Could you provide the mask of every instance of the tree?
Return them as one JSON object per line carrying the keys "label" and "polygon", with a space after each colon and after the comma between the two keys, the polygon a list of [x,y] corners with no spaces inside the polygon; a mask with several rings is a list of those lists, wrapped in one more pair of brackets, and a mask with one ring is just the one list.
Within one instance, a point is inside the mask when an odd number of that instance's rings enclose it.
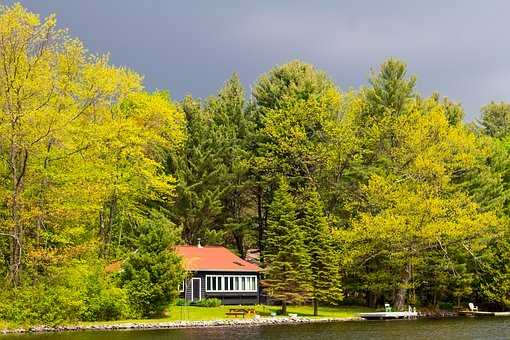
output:
{"label": "tree", "polygon": [[203,109],[201,102],[190,97],[186,97],[181,104],[181,108],[186,116],[186,130],[187,138],[183,146],[169,153],[167,164],[167,173],[172,174],[177,178],[176,197],[175,203],[171,209],[172,218],[175,223],[182,228],[183,239],[189,243],[195,244],[200,237],[204,242],[214,243],[223,238],[221,234],[216,236],[223,207],[221,200],[225,187],[223,181],[226,171],[226,167],[218,153],[218,147],[211,127],[213,123],[208,112]]}
{"label": "tree", "polygon": [[172,299],[178,296],[178,288],[185,276],[180,257],[170,249],[176,245],[179,239],[178,230],[160,213],[156,211],[150,211],[151,217],[137,222],[137,233],[133,235],[132,243],[137,246],[137,250],[130,254],[122,266],[122,270],[120,274],[120,279],[123,287],[127,289],[129,302],[137,312],[144,316],[159,315]]}
{"label": "tree", "polygon": [[365,90],[366,101],[368,107],[366,113],[373,118],[382,118],[382,116],[399,116],[405,112],[407,104],[414,94],[414,88],[416,81],[415,76],[407,77],[407,73],[406,64],[399,60],[393,59],[387,59],[381,66],[378,72],[372,72],[369,82],[371,86]]}
{"label": "tree", "polygon": [[216,144],[219,150],[218,154],[226,168],[225,176],[222,180],[224,189],[221,199],[223,208],[221,222],[225,231],[233,241],[239,254],[244,257],[246,253],[246,238],[249,237],[253,221],[253,185],[249,172],[252,155],[249,149],[252,138],[254,126],[253,117],[250,110],[246,108],[244,90],[237,74],[233,74],[216,96],[209,98],[205,109],[210,112],[213,123],[212,128]]}
{"label": "tree", "polygon": [[477,140],[478,147],[481,152],[480,159],[475,168],[463,174],[458,180],[462,186],[481,207],[485,211],[491,211],[499,217],[501,226],[498,233],[487,239],[487,244],[485,248],[476,253],[476,257],[471,258],[469,270],[475,274],[473,289],[483,295],[484,299],[503,308],[510,306],[510,271],[508,254],[510,235],[509,226],[510,208],[510,143],[508,137],[504,138],[489,137],[481,134]]}
{"label": "tree", "polygon": [[333,83],[324,72],[318,70],[312,65],[297,60],[285,64],[274,68],[259,78],[252,92],[257,108],[263,111],[266,109],[278,109],[286,107],[292,102],[301,100],[306,101],[311,98],[315,98],[329,91],[335,87]]}
{"label": "tree", "polygon": [[311,182],[315,184],[318,171],[325,162],[323,147],[327,139],[326,128],[327,123],[337,111],[340,95],[333,83],[324,73],[311,65],[298,61],[293,61],[274,68],[260,78],[253,90],[254,104],[252,108],[256,125],[252,150],[251,169],[257,200],[258,237],[261,249],[263,249],[268,211],[279,176],[287,177],[294,188],[305,187]]}
{"label": "tree", "polygon": [[80,243],[91,232],[85,226],[96,212],[95,208],[102,199],[101,194],[89,174],[94,173],[94,151],[96,138],[90,134],[92,128],[111,112],[112,107],[128,94],[141,90],[140,76],[125,69],[110,66],[106,57],[89,56],[79,41],[68,37],[63,30],[57,30],[55,17],[51,16],[41,21],[38,16],[25,10],[20,4],[9,7],[1,7],[0,15],[0,62],[3,66],[0,75],[0,175],[2,179],[0,193],[1,235],[10,239],[7,277],[12,285],[17,286],[21,283],[22,269],[33,247]]}
{"label": "tree", "polygon": [[94,125],[90,136],[97,139],[96,177],[102,184],[103,197],[102,208],[99,213],[99,234],[101,242],[101,254],[106,257],[121,256],[123,235],[129,227],[129,222],[137,215],[145,216],[144,207],[149,205],[162,207],[168,210],[174,195],[175,179],[172,175],[164,173],[164,164],[166,155],[180,147],[185,139],[184,130],[184,114],[175,107],[167,93],[163,92],[146,93],[139,92],[130,94],[112,109],[111,114],[103,118],[100,124]]}
{"label": "tree", "polygon": [[455,174],[470,170],[476,163],[477,153],[474,136],[463,127],[453,126],[449,123],[442,106],[417,101],[406,109],[406,113],[395,120],[391,131],[392,141],[384,151],[387,158],[384,172],[372,175],[367,185],[363,186],[363,201],[359,215],[353,222],[353,226],[346,234],[344,241],[351,245],[347,247],[355,268],[359,268],[360,280],[365,283],[365,288],[375,294],[392,298],[397,309],[401,309],[406,300],[413,304],[418,303],[419,292],[427,278],[420,276],[430,270],[433,262],[431,258],[443,256],[447,260],[452,279],[448,284],[451,289],[461,290],[471,283],[459,269],[465,263],[467,256],[453,255],[461,253],[466,254],[484,247],[482,239],[489,236],[499,223],[492,212],[485,212],[464,192],[457,187],[453,181]]}
{"label": "tree", "polygon": [[451,101],[448,97],[441,97],[440,93],[434,92],[431,97],[436,103],[442,104],[445,110],[445,114],[448,120],[451,125],[455,125],[462,124],[463,120],[465,116],[465,113],[462,107],[459,103]]}
{"label": "tree", "polygon": [[332,304],[336,304],[344,299],[341,287],[341,282],[339,253],[334,246],[334,239],[326,218],[323,213],[324,209],[317,191],[313,189],[309,189],[305,196],[305,202],[302,221],[302,226],[304,234],[304,243],[310,258],[310,264],[312,293],[314,310],[314,316],[318,316],[318,306],[319,302],[326,302]]}
{"label": "tree", "polygon": [[310,281],[311,277],[310,266],[310,259],[304,243],[304,234],[298,223],[296,215],[296,206],[289,191],[289,185],[285,179],[281,178],[269,210],[267,234],[264,256],[267,267],[266,277],[263,282],[269,296],[282,302],[282,314],[287,315],[287,303],[300,303],[309,300],[311,291]]}
{"label": "tree", "polygon": [[179,179],[177,200],[174,211],[175,221],[184,227],[184,238],[189,242],[196,242],[198,238],[211,243],[232,241],[241,255],[245,255],[246,243],[245,237],[251,230],[253,205],[252,184],[249,177],[250,153],[248,149],[253,128],[253,122],[245,107],[244,91],[237,75],[235,73],[225,84],[218,94],[209,98],[204,103],[187,97],[181,105],[187,116],[188,139],[183,148],[172,154],[169,163],[169,173],[175,173]]}
{"label": "tree", "polygon": [[482,127],[484,133],[492,137],[501,138],[510,135],[510,104],[502,102],[497,103],[492,101],[491,103],[483,107],[482,108],[481,122],[480,123]]}

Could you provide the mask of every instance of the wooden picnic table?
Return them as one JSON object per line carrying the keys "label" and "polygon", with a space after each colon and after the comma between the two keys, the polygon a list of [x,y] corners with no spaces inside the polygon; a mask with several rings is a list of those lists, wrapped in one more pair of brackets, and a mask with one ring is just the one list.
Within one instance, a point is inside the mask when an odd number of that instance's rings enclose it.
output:
{"label": "wooden picnic table", "polygon": [[228,316],[233,316],[237,317],[238,316],[242,316],[244,319],[246,315],[255,315],[255,309],[253,308],[231,308],[228,310],[230,311],[225,314]]}

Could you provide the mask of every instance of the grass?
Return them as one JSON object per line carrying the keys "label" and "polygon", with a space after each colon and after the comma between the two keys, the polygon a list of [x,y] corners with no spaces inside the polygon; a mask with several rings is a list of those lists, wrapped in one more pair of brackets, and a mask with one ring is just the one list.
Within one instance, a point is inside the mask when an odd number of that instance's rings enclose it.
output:
{"label": "grass", "polygon": [[[166,322],[183,320],[192,321],[218,320],[227,318],[225,314],[231,308],[239,308],[243,307],[250,308],[255,308],[257,314],[263,316],[269,316],[273,312],[279,312],[280,306],[268,306],[264,305],[248,306],[237,306],[202,307],[196,306],[170,306],[167,311],[166,317],[154,319],[124,320],[105,322],[81,322],[80,325],[102,325],[128,323],[145,323],[145,324]],[[330,317],[345,318],[358,316],[358,313],[372,311],[372,309],[366,307],[348,306],[325,306],[319,308],[319,317]],[[310,306],[287,306],[288,313],[295,313],[300,316],[313,317],[313,308]]]}
{"label": "grass", "polygon": [[[109,321],[85,322],[73,322],[65,323],[66,325],[89,326],[102,326],[128,323],[147,324],[151,324],[178,321],[199,321],[227,319],[225,314],[231,308],[255,308],[257,314],[263,316],[269,316],[272,312],[276,313],[280,311],[280,306],[254,305],[246,306],[236,305],[232,306],[207,307],[193,306],[170,306],[165,314],[167,315],[161,318],[145,319],[133,319]],[[375,310],[367,307],[351,306],[319,306],[319,318],[346,318],[358,316],[358,313],[374,311]],[[287,306],[288,313],[295,313],[301,316],[314,318],[312,306]],[[0,330],[4,329],[27,328],[34,325],[30,324],[16,324],[0,320]]]}
{"label": "grass", "polygon": [[[240,306],[200,307],[196,306],[171,306],[168,310],[168,320],[207,320],[222,319],[226,318],[225,313],[229,311],[230,308],[236,308]],[[363,307],[339,306],[326,306],[324,307],[319,307],[319,317],[335,317],[344,318],[356,316],[361,312],[372,311],[371,309]],[[313,308],[310,306],[288,306],[287,311],[290,313],[294,313],[300,316],[313,317]],[[280,311],[280,306],[275,306],[258,305],[256,306],[245,306],[248,308],[255,308],[257,314],[263,316],[269,316],[272,312],[276,312]]]}

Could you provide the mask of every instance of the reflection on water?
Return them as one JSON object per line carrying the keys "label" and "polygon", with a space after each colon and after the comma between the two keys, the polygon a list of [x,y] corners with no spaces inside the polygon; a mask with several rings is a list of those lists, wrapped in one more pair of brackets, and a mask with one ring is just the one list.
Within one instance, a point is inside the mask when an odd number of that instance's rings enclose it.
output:
{"label": "reflection on water", "polygon": [[61,333],[1,336],[0,340],[104,340],[108,339],[117,340],[170,340],[193,339],[241,339],[245,340],[252,339],[376,339],[380,340],[397,339],[510,339],[510,318],[465,318],[434,320],[400,321],[362,321],[300,325],[224,328],[129,331],[120,331]]}

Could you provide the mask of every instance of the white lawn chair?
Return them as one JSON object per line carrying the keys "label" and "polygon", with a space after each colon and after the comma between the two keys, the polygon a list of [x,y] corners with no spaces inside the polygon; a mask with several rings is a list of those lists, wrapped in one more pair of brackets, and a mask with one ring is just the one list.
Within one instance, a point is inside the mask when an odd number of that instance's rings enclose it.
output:
{"label": "white lawn chair", "polygon": [[478,311],[478,306],[476,306],[472,303],[470,303],[468,304],[470,311]]}
{"label": "white lawn chair", "polygon": [[391,312],[392,310],[391,306],[389,305],[391,304],[386,303],[384,304],[385,310],[385,312]]}

